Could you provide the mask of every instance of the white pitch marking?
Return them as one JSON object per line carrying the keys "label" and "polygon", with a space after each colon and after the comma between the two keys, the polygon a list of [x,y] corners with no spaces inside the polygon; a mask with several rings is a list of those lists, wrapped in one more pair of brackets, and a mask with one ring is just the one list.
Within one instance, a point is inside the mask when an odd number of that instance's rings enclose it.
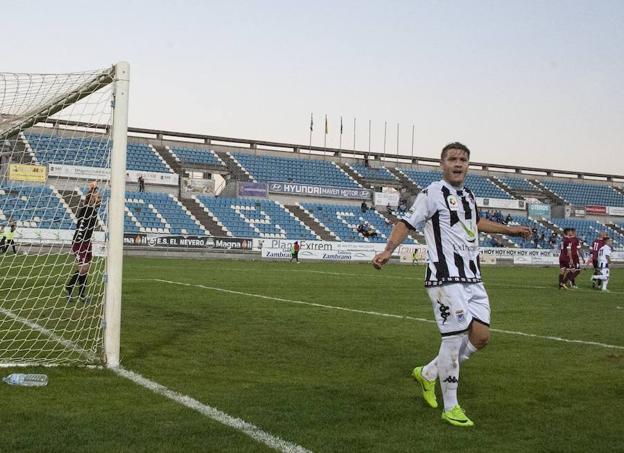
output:
{"label": "white pitch marking", "polygon": [[[147,281],[156,281],[169,284],[206,289],[225,293],[234,294],[263,299],[289,303],[343,311],[370,315],[390,318],[410,320],[429,323],[436,323],[432,320],[404,315],[400,315],[364,310],[352,309],[344,307],[334,306],[304,301],[287,299],[250,293],[203,285],[172,281],[161,279],[153,278],[151,279],[139,279]],[[624,346],[614,345],[603,343],[590,341],[569,339],[553,336],[545,336],[517,331],[513,331],[500,329],[489,329],[494,332],[529,337],[568,343],[573,343],[597,346],[613,349],[620,349],[624,350]]]}
{"label": "white pitch marking", "polygon": [[273,449],[286,453],[309,453],[310,451],[301,446],[286,441],[278,437],[266,432],[254,425],[243,420],[229,415],[215,408],[202,403],[192,398],[169,389],[134,372],[121,367],[116,369],[112,369],[113,372],[155,393],[170,399],[177,403],[192,409],[213,420],[242,432],[256,441],[264,444]]}
{"label": "white pitch marking", "polygon": [[[312,453],[301,446],[288,442],[261,429],[254,425],[243,420],[229,415],[213,407],[204,404],[190,397],[171,390],[132,371],[120,367],[111,369],[114,373],[148,389],[158,394],[166,397],[180,404],[190,408],[224,425],[240,431],[253,439],[281,452],[288,453]],[[25,325],[70,349],[81,353],[91,359],[97,358],[94,353],[85,350],[76,344],[57,335],[40,325],[5,309],[0,308],[0,313]]]}

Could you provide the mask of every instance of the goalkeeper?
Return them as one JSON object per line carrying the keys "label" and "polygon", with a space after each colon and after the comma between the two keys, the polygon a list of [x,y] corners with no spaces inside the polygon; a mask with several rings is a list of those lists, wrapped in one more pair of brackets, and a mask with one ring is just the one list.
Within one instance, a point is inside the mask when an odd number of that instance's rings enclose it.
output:
{"label": "goalkeeper", "polygon": [[100,203],[100,197],[96,183],[91,183],[87,194],[77,213],[77,224],[72,243],[72,253],[74,254],[76,262],[76,268],[66,285],[67,297],[67,303],[71,303],[73,295],[74,288],[78,282],[79,288],[79,296],[82,303],[89,303],[90,301],[86,294],[86,284],[92,256],[92,250],[91,239],[94,230],[97,224],[97,213]]}

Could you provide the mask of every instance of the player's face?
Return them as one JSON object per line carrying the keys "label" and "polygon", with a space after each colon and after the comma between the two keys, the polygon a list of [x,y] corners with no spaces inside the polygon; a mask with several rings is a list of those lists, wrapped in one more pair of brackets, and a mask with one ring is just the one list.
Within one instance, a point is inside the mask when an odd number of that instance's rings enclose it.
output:
{"label": "player's face", "polygon": [[443,173],[444,180],[454,186],[460,187],[463,185],[468,169],[469,162],[468,157],[465,151],[457,149],[448,149],[445,157],[441,161],[441,166]]}

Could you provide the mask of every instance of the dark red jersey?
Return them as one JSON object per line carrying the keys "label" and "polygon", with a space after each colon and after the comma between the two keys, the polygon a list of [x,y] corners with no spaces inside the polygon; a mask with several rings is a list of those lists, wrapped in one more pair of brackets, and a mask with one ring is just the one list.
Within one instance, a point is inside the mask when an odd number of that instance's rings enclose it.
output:
{"label": "dark red jersey", "polygon": [[592,249],[591,247],[592,255],[592,260],[594,260],[594,261],[598,259],[598,252],[600,249],[604,244],[604,240],[600,239],[595,239],[592,244]]}
{"label": "dark red jersey", "polygon": [[573,262],[578,262],[579,258],[578,251],[580,246],[580,242],[578,238],[574,237],[564,237],[561,246],[560,255],[560,259],[568,260],[569,255],[568,254],[568,250],[570,250],[571,255]]}

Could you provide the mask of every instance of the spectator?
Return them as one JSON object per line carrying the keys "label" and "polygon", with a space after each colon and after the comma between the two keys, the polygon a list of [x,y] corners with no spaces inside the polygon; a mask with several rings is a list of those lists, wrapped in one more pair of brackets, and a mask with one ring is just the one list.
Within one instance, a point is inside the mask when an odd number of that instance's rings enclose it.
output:
{"label": "spectator", "polygon": [[542,231],[539,238],[539,243],[541,248],[546,248],[546,242],[545,233]]}
{"label": "spectator", "polygon": [[539,238],[539,236],[538,231],[536,227],[533,227],[531,230],[532,236],[532,240],[534,247],[534,248],[538,248]]}
{"label": "spectator", "polygon": [[398,206],[398,214],[401,216],[405,214],[407,210],[407,202],[405,199],[401,199]]}
{"label": "spectator", "polygon": [[511,215],[511,214],[508,213],[505,219],[505,224],[508,224],[513,221],[513,219]]}
{"label": "spectator", "polygon": [[394,213],[392,208],[389,202],[386,207],[386,209],[387,213],[393,215]]}
{"label": "spectator", "polygon": [[558,236],[556,232],[554,231],[553,231],[549,239],[549,244],[551,249],[557,249],[558,241]]}
{"label": "spectator", "polygon": [[139,187],[139,192],[145,192],[145,183],[144,179],[142,175],[139,175],[138,179]]}
{"label": "spectator", "polygon": [[366,213],[368,209],[368,207],[366,201],[362,201],[361,207],[361,211],[362,213]]}

